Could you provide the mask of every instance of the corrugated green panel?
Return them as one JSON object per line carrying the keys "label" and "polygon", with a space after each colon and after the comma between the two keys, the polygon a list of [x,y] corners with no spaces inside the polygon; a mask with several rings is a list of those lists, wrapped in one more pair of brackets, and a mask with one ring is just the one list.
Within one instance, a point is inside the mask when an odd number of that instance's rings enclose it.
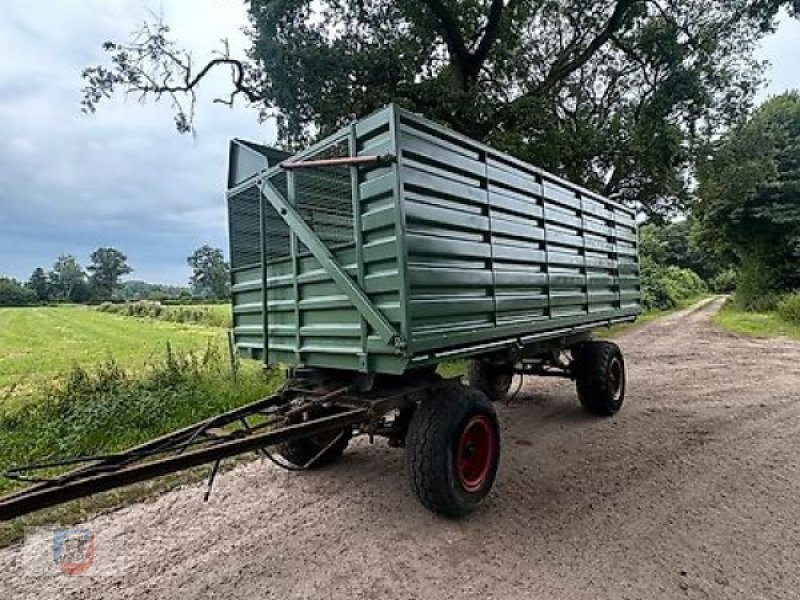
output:
{"label": "corrugated green panel", "polygon": [[491,328],[494,303],[491,293],[491,274],[484,270],[485,261],[491,257],[491,245],[485,234],[490,223],[484,207],[488,204],[487,193],[482,184],[485,168],[479,152],[465,145],[401,120],[400,134],[402,179],[410,297],[409,312],[412,346],[426,339],[434,339],[446,331],[473,331]]}
{"label": "corrugated green panel", "polygon": [[[402,196],[405,207],[411,301],[412,351],[419,352],[493,340],[509,335],[531,334],[572,323],[579,324],[610,315],[621,316],[637,311],[636,231],[632,212],[589,192],[415,116],[402,111],[400,145]],[[621,283],[619,267],[630,278]]]}
{"label": "corrugated green panel", "polygon": [[[268,333],[269,363],[279,362],[317,366],[341,364],[327,355],[348,354],[347,363],[358,369],[357,356],[362,346],[360,315],[349,299],[320,266],[319,262],[312,256],[302,256],[297,261],[297,299],[295,300],[294,278],[286,276],[292,273],[292,258],[268,264]],[[368,295],[390,320],[398,324],[399,298],[396,283],[392,286],[378,286],[379,290],[367,288]],[[354,277],[357,271],[354,246],[335,250],[334,255],[341,266]],[[394,349],[384,345],[383,351],[373,346],[372,351],[381,354],[394,354]],[[300,318],[297,323],[295,311]]]}

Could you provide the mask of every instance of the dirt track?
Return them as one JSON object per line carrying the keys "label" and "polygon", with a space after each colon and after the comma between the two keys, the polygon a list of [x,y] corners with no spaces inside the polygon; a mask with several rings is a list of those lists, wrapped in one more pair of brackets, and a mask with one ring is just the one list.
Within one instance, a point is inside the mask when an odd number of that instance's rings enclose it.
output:
{"label": "dirt track", "polygon": [[743,598],[800,598],[800,342],[740,338],[711,328],[708,317],[720,305],[719,299],[701,308],[681,312],[619,337],[628,363],[629,383],[626,407],[610,421],[588,417],[579,408],[570,381],[530,379],[512,405],[499,408],[505,440],[496,490],[482,509],[461,523],[442,520],[425,511],[412,496],[404,476],[404,454],[381,443],[355,445],[335,467],[310,474],[285,473],[257,461],[240,467],[219,478],[210,502],[203,504],[201,487],[186,488],[94,520],[95,529],[125,536],[126,577],[91,580],[84,578],[31,579],[23,574],[17,547],[0,551],[0,597],[151,598],[181,597],[354,598],[558,598]]}

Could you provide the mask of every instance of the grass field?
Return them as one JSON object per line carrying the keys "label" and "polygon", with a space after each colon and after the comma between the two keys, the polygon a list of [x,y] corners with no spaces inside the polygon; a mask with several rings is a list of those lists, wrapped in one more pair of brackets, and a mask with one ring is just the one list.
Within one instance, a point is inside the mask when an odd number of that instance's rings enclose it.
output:
{"label": "grass field", "polygon": [[[11,465],[47,462],[75,456],[113,453],[273,393],[283,376],[275,369],[265,378],[261,363],[249,360],[236,361],[236,377],[228,355],[226,328],[116,315],[81,306],[65,306],[10,309],[0,309],[0,472]],[[95,496],[0,524],[0,546],[20,538],[26,526],[53,522],[74,523],[97,511],[118,506],[208,474],[206,468],[198,470]],[[0,495],[21,486],[11,480],[0,478]],[[214,308],[222,313],[227,307]]]}
{"label": "grass field", "polygon": [[75,366],[88,366],[112,359],[127,367],[135,367],[163,354],[168,340],[177,351],[189,351],[206,347],[210,343],[226,343],[224,329],[124,317],[100,312],[85,306],[59,306],[30,308],[0,308],[0,397],[12,386],[26,390],[33,383]]}
{"label": "grass field", "polygon": [[800,339],[800,326],[784,319],[778,314],[774,312],[763,313],[744,311],[736,307],[734,303],[729,301],[723,307],[712,319],[715,324],[727,330],[744,335],[759,337],[768,337],[783,336]]}

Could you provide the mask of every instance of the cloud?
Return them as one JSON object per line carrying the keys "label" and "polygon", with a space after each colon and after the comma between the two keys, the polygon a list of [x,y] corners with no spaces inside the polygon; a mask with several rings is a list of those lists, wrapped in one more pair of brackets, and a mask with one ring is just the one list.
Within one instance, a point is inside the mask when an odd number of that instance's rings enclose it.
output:
{"label": "cloud", "polygon": [[[80,114],[80,70],[104,60],[100,44],[107,39],[124,40],[150,13],[141,2],[30,0],[8,6],[0,25],[0,51],[5,58],[0,64],[0,227],[0,273],[26,278],[36,266],[49,266],[59,254],[72,253],[85,263],[92,250],[101,245],[114,245],[128,254],[136,278],[184,284],[189,272],[184,259],[196,247],[206,242],[227,249],[224,189],[228,139],[235,137],[274,142],[274,127],[258,124],[255,111],[241,106],[230,110],[207,101],[226,90],[225,74],[207,82],[197,112],[198,137],[177,135],[168,104],[141,105],[132,99],[115,98],[92,116]],[[244,3],[216,0],[189,3],[175,0],[163,2],[163,15],[182,45],[191,50],[199,63],[225,37],[230,38],[234,49],[242,50],[248,42],[240,30],[247,24]]]}
{"label": "cloud", "polygon": [[800,19],[790,17],[786,12],[782,10],[778,31],[764,39],[758,52],[758,58],[768,60],[770,64],[767,86],[759,93],[759,99],[763,100],[772,95],[778,94],[791,89],[800,90],[800,70],[797,66],[797,60],[800,55]]}

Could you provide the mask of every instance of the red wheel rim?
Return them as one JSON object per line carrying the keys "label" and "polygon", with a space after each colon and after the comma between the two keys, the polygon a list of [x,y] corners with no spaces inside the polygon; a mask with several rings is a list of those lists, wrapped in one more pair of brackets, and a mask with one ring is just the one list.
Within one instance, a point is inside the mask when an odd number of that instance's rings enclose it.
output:
{"label": "red wheel rim", "polygon": [[459,482],[462,488],[469,493],[477,492],[484,486],[489,476],[495,457],[496,448],[495,431],[489,419],[483,415],[478,415],[471,418],[463,429],[458,442],[456,457],[456,469]]}

